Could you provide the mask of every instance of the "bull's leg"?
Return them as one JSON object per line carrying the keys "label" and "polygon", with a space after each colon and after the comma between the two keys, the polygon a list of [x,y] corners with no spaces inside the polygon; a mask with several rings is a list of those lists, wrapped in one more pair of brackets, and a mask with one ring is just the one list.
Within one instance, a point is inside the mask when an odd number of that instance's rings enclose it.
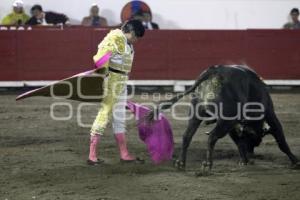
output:
{"label": "bull's leg", "polygon": [[213,153],[215,145],[218,140],[219,139],[225,136],[233,127],[234,123],[233,121],[229,121],[219,120],[217,123],[216,127],[212,130],[209,136],[208,141],[207,158],[206,163],[202,163],[204,164],[204,168],[209,167],[209,169],[210,171],[213,165]]}
{"label": "bull's leg", "polygon": [[185,168],[186,158],[187,150],[191,142],[192,138],[196,132],[201,122],[201,120],[200,120],[195,117],[193,117],[193,118],[189,120],[187,129],[185,131],[183,135],[181,151],[178,159],[174,161],[174,166],[178,169],[180,170],[184,170]]}
{"label": "bull's leg", "polygon": [[276,115],[273,110],[272,111],[268,111],[266,114],[266,120],[267,122],[270,126],[270,131],[273,136],[275,139],[281,151],[285,153],[289,158],[291,160],[292,164],[296,165],[298,164],[299,166],[298,160],[295,155],[291,152],[289,147],[286,141],[281,124],[278,119]]}
{"label": "bull's leg", "polygon": [[247,155],[247,142],[243,137],[245,136],[239,137],[237,132],[233,129],[234,130],[230,131],[230,136],[237,146],[239,151],[241,162],[240,160],[240,165],[247,165],[247,164],[249,161]]}

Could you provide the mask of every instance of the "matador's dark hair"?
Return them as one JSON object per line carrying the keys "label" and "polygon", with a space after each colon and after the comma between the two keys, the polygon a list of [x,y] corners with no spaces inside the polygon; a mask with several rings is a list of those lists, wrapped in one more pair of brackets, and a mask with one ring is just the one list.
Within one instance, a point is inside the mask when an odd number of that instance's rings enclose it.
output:
{"label": "matador's dark hair", "polygon": [[121,28],[124,33],[130,33],[132,31],[135,33],[136,37],[143,37],[145,32],[145,29],[143,25],[139,20],[136,20],[132,19],[134,20],[129,20],[124,23]]}

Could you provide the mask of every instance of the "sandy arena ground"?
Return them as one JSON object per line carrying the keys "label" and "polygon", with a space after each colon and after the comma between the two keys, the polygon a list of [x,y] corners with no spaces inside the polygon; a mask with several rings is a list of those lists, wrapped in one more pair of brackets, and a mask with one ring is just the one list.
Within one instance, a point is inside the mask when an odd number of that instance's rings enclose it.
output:
{"label": "sandy arena ground", "polygon": [[[216,146],[213,176],[199,177],[194,176],[205,156],[207,135],[204,133],[212,127],[202,125],[194,139],[189,150],[186,172],[180,172],[174,169],[171,162],[156,166],[152,164],[147,155],[144,144],[139,141],[133,120],[128,122],[129,142],[130,151],[146,159],[145,165],[125,164],[119,163],[118,152],[110,127],[106,132],[99,147],[100,156],[107,162],[101,166],[87,166],[86,161],[88,153],[89,135],[89,128],[79,127],[77,121],[78,103],[71,101],[73,113],[71,119],[66,121],[56,121],[51,118],[50,107],[53,102],[58,102],[48,98],[33,98],[18,102],[14,102],[15,94],[0,96],[0,200],[39,200],[43,199],[80,200],[157,200],[189,200],[220,199],[229,200],[233,199],[242,200],[277,200],[281,199],[292,200],[300,199],[300,171],[289,169],[289,160],[279,149],[271,136],[266,136],[259,148],[256,149],[257,157],[254,165],[242,167],[238,165],[239,157],[237,149],[228,136],[219,141]],[[283,125],[288,142],[294,154],[300,158],[300,93],[294,94],[272,94],[278,115]],[[171,120],[176,142],[176,155],[180,146],[182,134],[187,124],[185,121],[179,121]],[[82,110],[82,122],[91,123],[95,114],[97,106],[84,106]],[[68,115],[68,107],[56,107],[54,115],[62,117]],[[144,102],[140,95],[135,97],[135,101]]]}

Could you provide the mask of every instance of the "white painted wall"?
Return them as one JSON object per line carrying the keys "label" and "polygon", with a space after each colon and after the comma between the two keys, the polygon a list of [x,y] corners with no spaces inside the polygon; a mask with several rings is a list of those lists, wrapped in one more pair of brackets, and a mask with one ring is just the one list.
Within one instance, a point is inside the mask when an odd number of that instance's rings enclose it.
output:
{"label": "white painted wall", "polygon": [[[259,28],[281,28],[283,24],[289,20],[289,11],[294,7],[300,8],[300,0],[144,0],[151,8],[154,15],[152,20],[156,22],[164,29],[236,29]],[[120,14],[122,7],[130,0],[24,0],[25,4],[25,8],[28,13],[32,5],[38,3],[42,5],[45,10],[50,10],[60,12],[67,14],[74,24],[79,24],[82,18],[88,14],[90,5],[95,2],[100,4],[101,10],[101,15],[107,18],[110,25],[114,25],[120,22]],[[11,11],[11,7],[13,0],[0,0],[0,19]]]}

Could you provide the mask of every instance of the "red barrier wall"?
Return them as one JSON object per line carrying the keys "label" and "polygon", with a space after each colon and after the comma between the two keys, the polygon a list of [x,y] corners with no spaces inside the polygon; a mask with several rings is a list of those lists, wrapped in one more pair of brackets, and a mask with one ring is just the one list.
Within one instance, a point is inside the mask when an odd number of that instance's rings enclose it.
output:
{"label": "red barrier wall", "polygon": [[[135,48],[136,54],[133,71],[130,79],[143,80],[187,80],[194,79],[202,71],[209,66],[216,64],[229,63],[246,63],[253,68],[263,77],[267,79],[300,79],[300,31],[277,30],[164,30],[147,32],[144,38],[137,43]],[[108,30],[98,30],[83,28],[71,28],[66,30],[46,29],[40,29],[28,31],[0,31],[0,81],[35,80],[54,80],[63,78],[79,72],[89,70],[92,66],[92,56],[96,52],[98,44],[106,34]]]}

